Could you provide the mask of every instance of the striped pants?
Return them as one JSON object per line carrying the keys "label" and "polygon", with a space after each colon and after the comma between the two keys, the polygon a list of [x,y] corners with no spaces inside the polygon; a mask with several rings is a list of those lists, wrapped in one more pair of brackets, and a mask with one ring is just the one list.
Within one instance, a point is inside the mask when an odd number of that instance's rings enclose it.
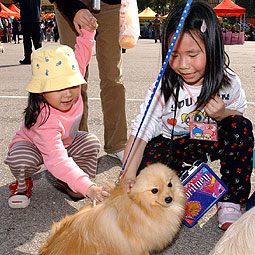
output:
{"label": "striped pants", "polygon": [[[7,157],[4,163],[8,165],[12,173],[15,177],[18,182],[18,192],[24,192],[26,188],[25,180],[30,177],[35,173],[39,171],[43,163],[43,159],[41,154],[35,145],[27,141],[20,141],[13,145],[11,149],[8,153]],[[72,157],[75,162],[84,172],[88,174],[90,178],[94,178],[96,174],[97,166],[97,158],[99,151],[100,147],[100,143],[97,137],[91,133],[79,131],[72,144],[66,148],[69,157]]]}

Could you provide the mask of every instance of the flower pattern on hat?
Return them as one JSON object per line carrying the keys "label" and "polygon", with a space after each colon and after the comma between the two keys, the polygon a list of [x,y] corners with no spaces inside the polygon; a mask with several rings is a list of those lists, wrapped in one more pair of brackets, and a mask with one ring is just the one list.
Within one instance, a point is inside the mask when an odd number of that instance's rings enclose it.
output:
{"label": "flower pattern on hat", "polygon": [[32,93],[39,93],[58,90],[67,88],[87,83],[84,78],[80,72],[78,64],[73,51],[70,47],[62,45],[51,45],[38,49],[33,52],[31,57],[32,63],[32,77],[31,81],[27,84],[26,90]]}

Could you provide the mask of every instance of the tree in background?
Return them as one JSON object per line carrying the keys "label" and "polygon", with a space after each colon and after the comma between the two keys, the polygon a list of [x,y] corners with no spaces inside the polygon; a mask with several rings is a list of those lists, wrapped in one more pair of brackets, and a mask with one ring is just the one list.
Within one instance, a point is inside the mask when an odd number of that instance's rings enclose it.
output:
{"label": "tree in background", "polygon": [[162,14],[160,15],[164,15],[170,11],[174,6],[183,2],[187,2],[184,0],[137,0],[137,1],[139,12],[143,11],[146,7],[150,7],[152,9],[156,12]]}
{"label": "tree in background", "polygon": [[255,4],[254,0],[236,0],[236,4],[237,4],[246,9],[246,13],[245,16],[251,18],[255,18]]}

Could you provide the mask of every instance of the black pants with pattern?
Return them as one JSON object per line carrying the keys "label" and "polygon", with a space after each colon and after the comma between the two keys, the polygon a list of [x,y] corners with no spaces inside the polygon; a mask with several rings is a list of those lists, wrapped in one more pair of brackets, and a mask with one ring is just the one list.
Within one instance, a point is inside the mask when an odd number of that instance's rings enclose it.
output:
{"label": "black pants with pattern", "polygon": [[[248,198],[251,188],[250,177],[252,172],[253,152],[254,143],[252,123],[249,120],[242,116],[236,115],[232,115],[218,122],[218,142],[191,139],[187,136],[173,140],[165,138],[161,135],[152,139],[147,145],[138,172],[146,166],[156,162],[167,164],[172,168],[178,171],[182,169],[183,162],[190,164],[193,164],[197,159],[207,163],[207,154],[209,155],[211,160],[220,160],[221,169],[220,167],[221,178],[228,188],[230,190],[225,195],[222,200],[239,204],[245,203]],[[173,143],[172,152],[169,160],[170,150],[169,146],[171,142]]]}

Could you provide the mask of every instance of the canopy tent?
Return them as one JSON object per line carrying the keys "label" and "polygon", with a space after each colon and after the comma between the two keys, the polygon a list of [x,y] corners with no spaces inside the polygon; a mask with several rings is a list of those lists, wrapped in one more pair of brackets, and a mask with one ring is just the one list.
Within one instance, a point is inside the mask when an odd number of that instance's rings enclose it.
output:
{"label": "canopy tent", "polygon": [[[234,3],[230,0],[223,0],[220,4],[213,8],[217,16],[240,16],[240,22],[242,27],[242,23],[241,16],[244,15],[244,24],[245,22],[245,8],[241,7]],[[232,33],[232,31],[225,31],[227,32],[223,32],[223,37],[225,45],[226,44],[243,44],[244,42],[244,33],[243,31],[239,31],[239,33]]]}
{"label": "canopy tent", "polygon": [[153,11],[150,7],[147,7],[145,10],[138,14],[139,19],[146,20],[154,20],[155,18],[155,16],[157,13]]}
{"label": "canopy tent", "polygon": [[240,16],[244,14],[245,14],[245,8],[241,7],[234,3],[230,0],[223,0],[223,2],[222,2],[215,7],[213,8],[216,14],[216,15],[221,16]]}
{"label": "canopy tent", "polygon": [[1,11],[0,13],[0,17],[6,17],[10,18],[8,17],[20,18],[20,14],[16,12],[13,12],[13,11],[9,9],[0,2],[0,7]]}
{"label": "canopy tent", "polygon": [[20,14],[20,9],[13,4],[9,6],[8,9],[10,9],[12,11]]}

